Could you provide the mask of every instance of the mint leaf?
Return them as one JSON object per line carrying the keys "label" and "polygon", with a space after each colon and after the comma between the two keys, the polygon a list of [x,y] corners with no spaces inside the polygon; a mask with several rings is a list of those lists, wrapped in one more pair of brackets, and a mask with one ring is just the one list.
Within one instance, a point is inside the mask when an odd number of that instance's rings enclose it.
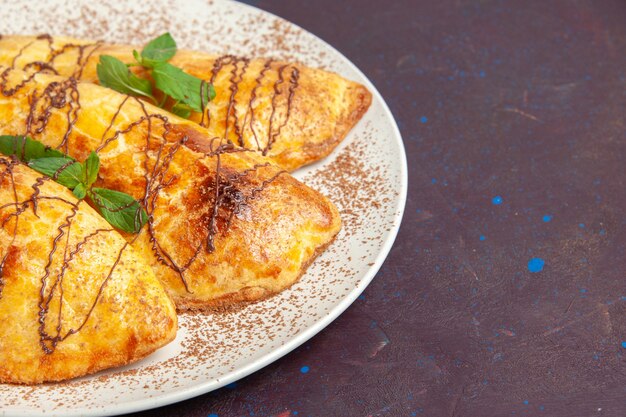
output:
{"label": "mint leaf", "polygon": [[171,112],[180,117],[185,118],[185,119],[190,117],[192,110],[189,106],[183,103],[178,102],[172,107]]}
{"label": "mint leaf", "polygon": [[[213,85],[214,84],[206,83],[205,84],[203,87],[207,89],[207,93],[209,101],[213,100],[216,96],[216,92]],[[204,104],[205,104],[206,107],[206,101]]]}
{"label": "mint leaf", "polygon": [[84,199],[86,195],[87,189],[83,183],[79,183],[72,191],[75,197],[79,199]]}
{"label": "mint leaf", "polygon": [[0,137],[0,153],[8,156],[15,155],[20,161],[27,162],[33,159],[51,157],[65,157],[65,155],[61,152],[45,146],[40,142],[24,136],[10,136],[4,135]]}
{"label": "mint leaf", "polygon": [[165,33],[149,42],[143,49],[141,53],[141,63],[145,66],[151,67],[158,63],[168,61],[176,54],[177,48],[176,42],[169,33]]}
{"label": "mint leaf", "polygon": [[84,176],[83,165],[71,158],[67,157],[51,157],[49,158],[45,158],[33,159],[28,162],[28,166],[37,171],[51,178],[55,181],[64,186],[71,189],[82,183]]}
{"label": "mint leaf", "polygon": [[205,83],[200,79],[186,73],[179,68],[165,62],[161,62],[156,64],[153,68],[152,74],[156,87],[176,100],[187,105],[194,111],[201,112],[211,98],[211,91],[210,84]]}
{"label": "mint leaf", "polygon": [[[189,74],[167,62],[176,54],[177,50],[176,42],[168,32],[149,42],[140,53],[133,49],[133,56],[137,63],[125,64],[116,58],[103,54],[97,67],[97,72],[100,84],[125,94],[138,95],[150,98],[153,103],[162,107],[168,97],[173,98],[176,102],[171,111],[181,117],[188,118],[192,112],[202,112],[205,107],[216,95],[213,85]],[[127,67],[140,65],[147,69],[151,69],[155,87],[163,92],[163,100],[160,105],[152,94],[152,85],[149,80],[140,78],[133,74]]]}
{"label": "mint leaf", "polygon": [[107,87],[124,94],[145,96],[156,102],[152,94],[152,87],[150,81],[145,79],[140,78],[133,74],[123,62],[114,57],[106,55],[101,55],[99,63],[97,65],[97,73],[99,81],[101,85]]}
{"label": "mint leaf", "polygon": [[[138,51],[137,50],[133,50],[133,56],[138,64],[143,65],[142,59]],[[127,66],[132,65],[134,64],[127,64]]]}
{"label": "mint leaf", "polygon": [[84,162],[84,171],[85,175],[84,182],[85,186],[88,188],[94,183],[96,182],[99,169],[100,165],[100,161],[98,156],[93,150],[88,157]]}
{"label": "mint leaf", "polygon": [[137,201],[130,195],[117,191],[101,188],[93,187],[89,195],[91,199],[100,213],[112,226],[129,233],[137,233],[146,222],[148,217],[145,211]]}
{"label": "mint leaf", "polygon": [[129,233],[137,233],[146,222],[148,218],[147,214],[138,202],[131,196],[122,192],[100,188],[91,187],[97,180],[100,163],[99,157],[95,152],[91,152],[87,159],[82,163],[56,150],[46,147],[42,143],[27,137],[1,135],[0,140],[0,153],[10,156],[15,155],[22,161],[27,163],[30,168],[49,177],[58,183],[72,190],[75,197],[79,199],[83,199],[88,196],[99,212],[112,226]]}

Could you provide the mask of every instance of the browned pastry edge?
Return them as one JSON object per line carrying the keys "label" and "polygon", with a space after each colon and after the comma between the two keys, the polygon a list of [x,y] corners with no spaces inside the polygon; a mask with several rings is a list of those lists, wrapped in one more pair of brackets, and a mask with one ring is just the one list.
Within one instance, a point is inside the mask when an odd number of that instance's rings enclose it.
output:
{"label": "browned pastry edge", "polygon": [[[355,104],[351,113],[340,122],[336,124],[333,135],[322,142],[317,144],[305,143],[302,148],[303,155],[298,157],[297,152],[290,150],[285,151],[272,157],[280,165],[292,172],[302,167],[323,159],[332,153],[335,148],[342,142],[351,130],[362,118],[369,108],[372,102],[372,94],[364,85],[356,85],[354,89],[349,91],[355,98]],[[301,165],[294,165],[292,161],[298,161]]]}
{"label": "browned pastry edge", "polygon": [[[91,376],[102,371],[116,371],[121,367],[133,364],[145,358],[163,347],[161,346],[138,354],[136,350],[135,354],[130,358],[124,358],[123,355],[109,355],[108,352],[103,353],[103,356],[116,356],[120,358],[119,362],[109,365],[99,367],[95,367],[80,375],[72,378],[55,378],[43,379],[39,381],[26,382],[14,380],[9,380],[8,376],[0,374],[0,383],[2,383],[19,386],[37,386],[43,384],[61,384],[76,380],[80,378]],[[175,333],[173,338],[171,338],[163,345],[167,345],[175,339]]]}
{"label": "browned pastry edge", "polygon": [[333,243],[337,236],[336,234],[328,243],[317,248],[308,261],[302,265],[299,273],[297,277],[292,283],[276,292],[272,292],[262,287],[257,286],[253,287],[246,287],[234,293],[227,294],[216,299],[212,300],[210,304],[205,303],[197,303],[174,299],[178,313],[197,314],[220,314],[236,312],[241,310],[247,306],[273,297],[289,289],[300,280],[308,268],[315,260],[318,256],[322,253]]}

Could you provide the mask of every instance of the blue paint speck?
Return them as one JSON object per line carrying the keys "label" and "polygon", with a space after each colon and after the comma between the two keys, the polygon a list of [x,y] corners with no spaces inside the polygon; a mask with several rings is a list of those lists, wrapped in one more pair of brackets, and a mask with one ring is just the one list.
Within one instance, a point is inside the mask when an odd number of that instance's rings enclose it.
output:
{"label": "blue paint speck", "polygon": [[218,417],[218,415],[213,413],[211,414],[209,414],[208,417]]}
{"label": "blue paint speck", "polygon": [[585,224],[583,223],[579,223],[579,228],[585,228]]}
{"label": "blue paint speck", "polygon": [[525,400],[524,399],[523,404],[528,405],[529,404],[529,400]]}
{"label": "blue paint speck", "polygon": [[500,196],[496,196],[492,198],[492,203],[495,205],[499,205],[503,202],[503,198]]}
{"label": "blue paint speck", "polygon": [[431,181],[432,184],[434,184],[438,181],[434,178],[432,178]]}
{"label": "blue paint speck", "polygon": [[487,75],[486,74],[484,70],[482,70],[479,72],[479,76],[482,78],[483,78]]}
{"label": "blue paint speck", "polygon": [[309,366],[303,366],[302,368],[301,366],[300,372],[304,374],[308,373],[310,369]]}
{"label": "blue paint speck", "polygon": [[606,235],[606,231],[605,229],[601,229],[599,232],[600,235],[602,236]]}
{"label": "blue paint speck", "polygon": [[584,294],[585,292],[586,294],[588,290],[584,288],[582,288],[581,287],[580,292]]}
{"label": "blue paint speck", "polygon": [[297,411],[293,411],[293,413],[292,411],[293,415],[297,415],[300,413]]}
{"label": "blue paint speck", "polygon": [[427,123],[428,119],[426,116],[421,116],[420,121],[420,122],[424,124]]}
{"label": "blue paint speck", "polygon": [[546,223],[551,221],[553,217],[554,216],[550,215],[546,214],[547,215],[544,215],[542,219],[544,223],[545,221]]}
{"label": "blue paint speck", "polygon": [[543,405],[540,405],[539,408],[539,410],[543,411],[545,408]]}
{"label": "blue paint speck", "polygon": [[479,239],[481,240],[479,241],[483,241],[487,239],[486,238],[484,235],[480,235]]}
{"label": "blue paint speck", "polygon": [[625,348],[626,350],[626,341],[623,341],[621,344],[622,348]]}
{"label": "blue paint speck", "polygon": [[540,272],[544,269],[545,262],[543,259],[539,258],[532,258],[528,263],[528,268],[530,272],[535,273]]}

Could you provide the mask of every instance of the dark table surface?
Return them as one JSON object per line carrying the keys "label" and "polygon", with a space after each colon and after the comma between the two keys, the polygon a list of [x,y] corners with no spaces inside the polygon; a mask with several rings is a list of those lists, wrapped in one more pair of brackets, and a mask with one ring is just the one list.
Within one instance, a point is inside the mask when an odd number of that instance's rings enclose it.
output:
{"label": "dark table surface", "polygon": [[387,101],[401,129],[408,157],[409,193],[402,227],[389,257],[362,297],[323,332],[289,355],[241,381],[204,396],[134,416],[333,416],[478,416],[625,416],[626,408],[626,2],[619,0],[588,1],[408,0],[265,0],[248,2],[304,27],[341,51],[371,79]]}

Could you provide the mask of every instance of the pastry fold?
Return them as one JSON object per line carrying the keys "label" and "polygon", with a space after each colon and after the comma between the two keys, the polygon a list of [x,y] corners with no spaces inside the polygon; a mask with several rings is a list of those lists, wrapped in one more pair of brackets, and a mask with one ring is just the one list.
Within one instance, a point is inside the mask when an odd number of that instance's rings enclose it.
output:
{"label": "pastry fold", "polygon": [[177,327],[175,306],[150,268],[124,238],[83,201],[78,201],[68,189],[46,178],[12,158],[0,157],[0,382],[30,384],[73,378],[138,360],[174,339]]}
{"label": "pastry fold", "polygon": [[[181,50],[169,61],[187,72],[214,85],[217,95],[207,106],[204,113],[193,113],[190,119],[207,128],[210,136],[228,139],[239,146],[256,151],[271,158],[273,162],[290,171],[325,157],[339,144],[367,110],[371,102],[371,94],[363,85],[346,79],[334,73],[297,64],[265,59],[250,59],[228,55],[218,56],[192,51]],[[84,81],[97,82],[96,66],[100,55],[112,55],[127,63],[133,62],[133,47],[64,37],[2,36],[0,40],[0,65],[11,66],[20,69],[27,69],[31,67],[46,68],[63,76],[72,76]],[[143,70],[133,67],[133,71],[139,72]]]}
{"label": "pastry fold", "polygon": [[322,195],[301,183],[258,153],[240,148],[220,138],[211,137],[210,132],[193,122],[179,118],[137,99],[91,83],[81,83],[73,79],[0,67],[0,133],[7,135],[28,135],[81,161],[92,151],[97,151],[101,161],[100,175],[96,185],[130,194],[145,207],[150,219],[137,236],[127,236],[139,256],[148,262],[180,309],[196,308],[203,309],[257,300],[279,292],[296,281],[312,261],[334,238],[340,229],[340,218],[336,207]]}

